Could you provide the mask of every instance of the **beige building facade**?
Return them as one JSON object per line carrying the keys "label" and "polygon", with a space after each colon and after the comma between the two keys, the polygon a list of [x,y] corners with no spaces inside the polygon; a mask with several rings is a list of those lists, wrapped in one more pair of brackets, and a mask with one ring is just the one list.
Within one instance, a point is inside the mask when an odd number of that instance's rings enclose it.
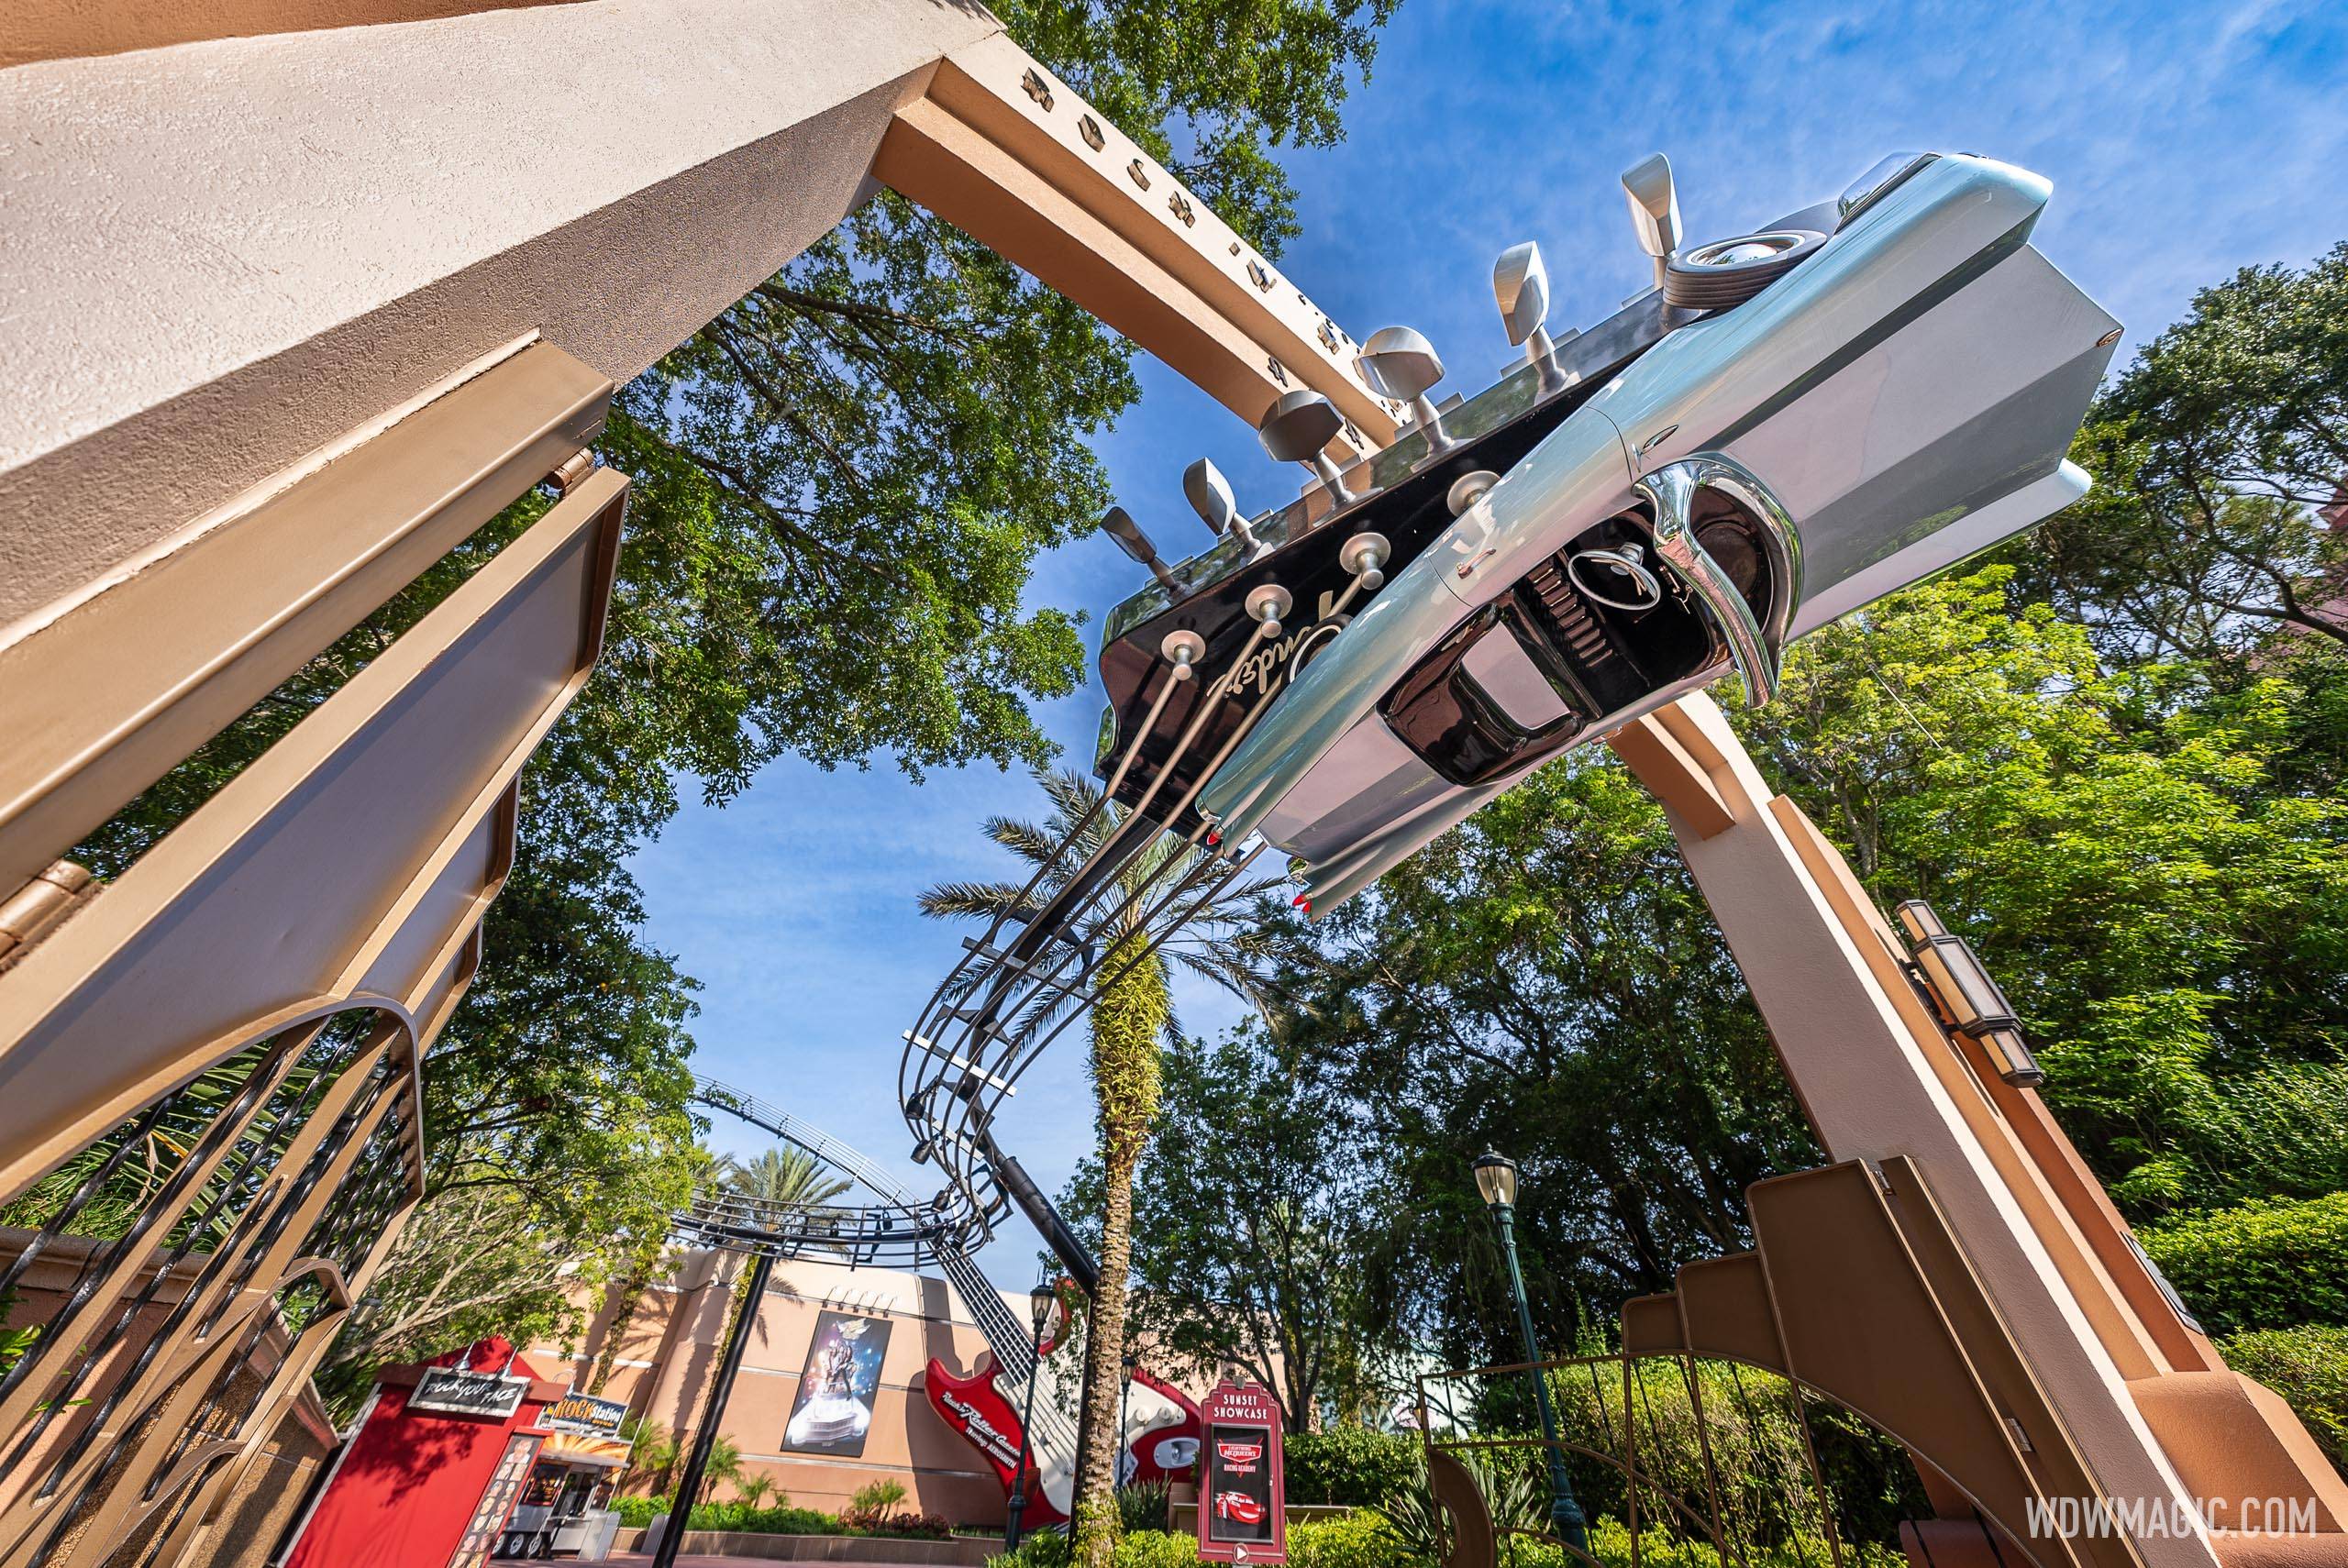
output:
{"label": "beige building facade", "polygon": [[[718,1430],[739,1450],[744,1475],[763,1477],[794,1504],[834,1513],[847,1506],[858,1490],[878,1481],[897,1480],[906,1490],[902,1507],[942,1516],[957,1524],[996,1526],[1004,1520],[1004,1490],[975,1449],[936,1416],[925,1393],[925,1372],[933,1358],[959,1376],[972,1374],[988,1355],[987,1342],[967,1309],[944,1280],[907,1271],[799,1259],[776,1264],[751,1330],[741,1370]],[[703,1421],[732,1303],[745,1269],[739,1255],[696,1250],[677,1254],[669,1275],[649,1284],[633,1299],[598,1297],[578,1343],[527,1346],[534,1363],[568,1365],[575,1386],[616,1401],[683,1441]],[[854,1456],[793,1451],[785,1434],[821,1319],[827,1312],[865,1319],[887,1334],[870,1427]],[[1196,1398],[1204,1384],[1151,1367]],[[1005,1307],[1024,1321],[1027,1299],[1004,1293]],[[656,1478],[639,1474],[628,1490],[649,1491]],[[704,1496],[724,1501],[731,1492],[719,1483]],[[1036,1397],[1051,1397],[1048,1381]]]}

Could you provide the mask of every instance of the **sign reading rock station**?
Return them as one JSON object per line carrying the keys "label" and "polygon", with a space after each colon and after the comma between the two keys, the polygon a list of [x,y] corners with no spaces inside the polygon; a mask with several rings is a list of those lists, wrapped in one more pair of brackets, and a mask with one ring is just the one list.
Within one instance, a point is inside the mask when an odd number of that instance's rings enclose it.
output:
{"label": "sign reading rock station", "polygon": [[1257,1383],[1236,1384],[1227,1381],[1218,1386],[1202,1404],[1202,1441],[1199,1474],[1199,1555],[1202,1560],[1231,1563],[1281,1563],[1287,1561],[1280,1408],[1267,1390]]}

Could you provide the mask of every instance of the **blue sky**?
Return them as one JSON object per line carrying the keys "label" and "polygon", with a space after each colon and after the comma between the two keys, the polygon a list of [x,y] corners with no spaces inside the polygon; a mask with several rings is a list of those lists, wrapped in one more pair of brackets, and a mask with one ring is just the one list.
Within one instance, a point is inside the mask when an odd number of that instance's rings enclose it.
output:
{"label": "blue sky", "polygon": [[[2194,290],[2247,264],[2303,263],[2348,235],[2348,8],[2332,0],[2252,0],[2244,5],[1903,6],[1859,11],[1816,4],[1534,5],[1482,0],[1405,0],[1348,112],[1346,144],[1289,157],[1304,229],[1280,267],[1357,339],[1397,322],[1427,333],[1453,374],[1435,395],[1479,391],[1512,357],[1491,304],[1490,262],[1510,243],[1539,240],[1553,281],[1552,328],[1595,322],[1647,281],[1616,180],[1620,170],[1658,148],[1671,155],[1690,242],[1737,233],[1832,193],[1885,152],[1907,149],[1978,151],[2045,173],[2055,188],[2035,243],[2129,326],[2122,357],[2184,311]],[[690,808],[635,864],[650,911],[650,938],[703,981],[698,1066],[833,1131],[926,1192],[892,1097],[901,1033],[955,954],[955,932],[919,919],[912,898],[936,880],[1002,875],[1006,859],[977,836],[983,815],[1034,811],[1032,785],[983,767],[910,783],[886,764],[830,773],[784,762],[725,811]],[[1141,361],[1142,401],[1099,447],[1124,503],[1173,557],[1207,542],[1179,492],[1184,465],[1211,455],[1251,511],[1293,496],[1301,475],[1267,461],[1248,428],[1154,361]],[[1080,1043],[1071,1031],[1005,1109],[1003,1140],[1056,1192],[1092,1138]],[[1134,588],[1136,573],[1108,540],[1093,537],[1040,561],[1030,598],[1098,613]],[[1045,725],[1076,759],[1088,762],[1098,687],[1044,710]],[[1017,1230],[981,1257],[999,1284],[1016,1289],[1031,1279],[1034,1238]],[[1184,988],[1177,1003],[1193,1031],[1224,1028],[1237,1016],[1225,999]]]}

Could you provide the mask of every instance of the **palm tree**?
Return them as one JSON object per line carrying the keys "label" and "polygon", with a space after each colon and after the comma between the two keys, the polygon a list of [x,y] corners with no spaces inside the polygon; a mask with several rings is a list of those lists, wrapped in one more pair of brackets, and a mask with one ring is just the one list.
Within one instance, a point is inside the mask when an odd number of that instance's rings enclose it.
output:
{"label": "palm tree", "polygon": [[676,1440],[662,1424],[639,1412],[624,1419],[618,1433],[630,1442],[629,1459],[622,1473],[628,1484],[650,1480],[673,1467],[679,1456]]}
{"label": "palm tree", "polygon": [[[1148,1139],[1162,1088],[1161,1041],[1175,1029],[1169,986],[1175,965],[1243,997],[1261,1010],[1267,1006],[1256,966],[1268,950],[1250,916],[1258,899],[1282,878],[1236,879],[1202,905],[1192,892],[1171,900],[1155,929],[1145,925],[1160,891],[1196,873],[1213,876],[1207,854],[1169,834],[1161,834],[1126,863],[1100,903],[1108,911],[1086,934],[1100,953],[1090,1023],[1103,1178],[1100,1286],[1092,1302],[1086,1345],[1085,1493],[1076,1503],[1074,1558],[1084,1568],[1109,1568],[1120,1529],[1114,1490],[1117,1405],[1124,1342],[1134,1173]],[[1038,771],[1036,778],[1054,811],[1040,825],[996,816],[983,825],[988,836],[1031,864],[1053,870],[1035,890],[1009,882],[942,884],[920,896],[922,912],[934,917],[1029,919],[1058,884],[1114,834],[1124,813],[1080,773]],[[1056,1010],[1047,1005],[1028,1021],[1047,1021]],[[1189,914],[1168,933],[1164,920]]]}
{"label": "palm tree", "polygon": [[718,1163],[718,1181],[726,1189],[749,1198],[771,1208],[820,1212],[824,1205],[851,1188],[851,1181],[832,1177],[822,1162],[807,1151],[791,1145],[766,1150],[745,1163],[726,1156]]}

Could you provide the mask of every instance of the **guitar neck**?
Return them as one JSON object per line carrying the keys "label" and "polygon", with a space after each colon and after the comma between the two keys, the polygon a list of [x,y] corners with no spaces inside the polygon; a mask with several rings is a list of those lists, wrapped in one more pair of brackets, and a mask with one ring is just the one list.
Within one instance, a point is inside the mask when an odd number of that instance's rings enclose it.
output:
{"label": "guitar neck", "polygon": [[[932,1247],[949,1286],[962,1300],[992,1353],[998,1377],[1024,1381],[1039,1364],[1034,1342],[972,1261],[962,1252],[946,1244]],[[1035,1411],[1030,1441],[1039,1451],[1050,1448],[1056,1439],[1073,1448],[1075,1436],[1056,1407],[1045,1399]]]}

